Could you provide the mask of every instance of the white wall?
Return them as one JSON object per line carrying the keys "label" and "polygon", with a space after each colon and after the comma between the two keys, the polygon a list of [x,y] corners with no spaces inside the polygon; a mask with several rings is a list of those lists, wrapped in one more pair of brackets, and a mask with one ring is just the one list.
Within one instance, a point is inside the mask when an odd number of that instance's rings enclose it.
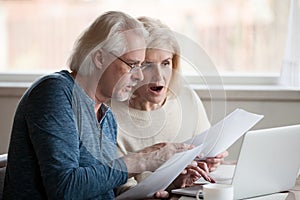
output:
{"label": "white wall", "polygon": [[[237,108],[242,108],[248,111],[265,115],[264,119],[257,124],[253,129],[273,127],[296,124],[300,124],[300,91],[280,90],[274,90],[266,89],[260,90],[230,89],[226,90],[226,97],[218,96],[212,100],[211,94],[204,90],[195,88],[197,93],[201,98],[207,111],[208,116],[212,118],[212,125],[224,117],[224,109],[227,114]],[[1,116],[0,125],[1,129],[0,138],[0,153],[3,153],[7,152],[11,128],[12,126],[13,116],[19,99],[25,90],[26,88],[0,88],[0,104]],[[230,155],[227,159],[236,159],[239,149],[241,140],[239,140],[229,149]]]}
{"label": "white wall", "polygon": [[19,98],[13,97],[1,97],[0,100],[0,108],[1,112],[0,121],[1,132],[0,133],[0,154],[6,152],[7,150],[10,132],[10,130],[12,126],[13,117],[16,105],[19,100]]}
{"label": "white wall", "polygon": [[[226,113],[228,114],[237,108],[241,108],[251,112],[264,115],[264,118],[251,129],[258,129],[289,125],[300,124],[300,91],[293,90],[262,88],[256,88],[255,90],[243,89],[243,87],[239,89],[230,89],[226,90],[226,95],[225,99],[220,95],[213,100],[211,100],[210,96],[207,91],[201,90],[196,90],[198,94],[201,98],[203,102],[207,112],[208,116],[211,117],[211,114],[215,115],[212,120],[212,124],[213,124],[225,117],[223,113],[217,110],[223,110],[225,105]],[[236,160],[237,158],[242,140],[241,138],[228,149],[230,154],[227,159],[230,160]]]}
{"label": "white wall", "polygon": [[10,133],[13,121],[14,114],[18,103],[22,95],[25,91],[26,88],[16,88],[4,87],[0,87],[0,108],[1,112],[0,119],[0,131],[0,154],[8,152],[7,151],[10,137]]}

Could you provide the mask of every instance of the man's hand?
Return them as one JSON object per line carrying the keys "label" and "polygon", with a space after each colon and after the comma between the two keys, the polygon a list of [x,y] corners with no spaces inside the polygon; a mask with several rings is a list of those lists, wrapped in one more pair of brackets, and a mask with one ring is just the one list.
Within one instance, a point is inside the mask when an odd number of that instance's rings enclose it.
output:
{"label": "man's hand", "polygon": [[147,171],[154,171],[170,158],[172,156],[176,153],[192,149],[194,146],[182,143],[159,143],[145,148],[137,152],[129,154],[123,157],[124,160],[126,164],[129,176],[130,176]]}

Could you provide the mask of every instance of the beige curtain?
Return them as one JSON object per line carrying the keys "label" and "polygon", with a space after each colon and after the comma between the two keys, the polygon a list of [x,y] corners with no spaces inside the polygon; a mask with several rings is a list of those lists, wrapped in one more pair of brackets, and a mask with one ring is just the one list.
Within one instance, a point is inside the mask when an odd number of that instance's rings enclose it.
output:
{"label": "beige curtain", "polygon": [[280,84],[286,86],[294,88],[300,88],[300,15],[299,0],[291,0],[290,5],[290,12],[288,22],[288,29],[285,52],[282,64],[282,67],[280,77]]}

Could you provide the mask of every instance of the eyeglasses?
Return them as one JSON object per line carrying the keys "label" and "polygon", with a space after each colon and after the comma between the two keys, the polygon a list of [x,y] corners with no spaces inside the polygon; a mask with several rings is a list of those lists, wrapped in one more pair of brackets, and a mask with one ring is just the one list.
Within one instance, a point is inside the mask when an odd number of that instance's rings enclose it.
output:
{"label": "eyeglasses", "polygon": [[128,66],[130,67],[129,73],[134,73],[138,71],[139,70],[144,70],[147,66],[148,65],[144,65],[138,66],[134,64],[130,64],[121,58],[110,52],[109,53],[124,63]]}

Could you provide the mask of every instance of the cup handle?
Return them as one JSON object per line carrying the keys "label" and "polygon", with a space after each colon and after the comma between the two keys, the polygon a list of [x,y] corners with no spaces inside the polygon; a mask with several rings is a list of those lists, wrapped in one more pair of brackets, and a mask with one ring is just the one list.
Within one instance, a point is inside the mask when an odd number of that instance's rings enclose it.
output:
{"label": "cup handle", "polygon": [[202,200],[202,198],[200,199],[199,197],[201,193],[202,195],[203,190],[201,189],[197,191],[196,195],[196,199],[198,200]]}

